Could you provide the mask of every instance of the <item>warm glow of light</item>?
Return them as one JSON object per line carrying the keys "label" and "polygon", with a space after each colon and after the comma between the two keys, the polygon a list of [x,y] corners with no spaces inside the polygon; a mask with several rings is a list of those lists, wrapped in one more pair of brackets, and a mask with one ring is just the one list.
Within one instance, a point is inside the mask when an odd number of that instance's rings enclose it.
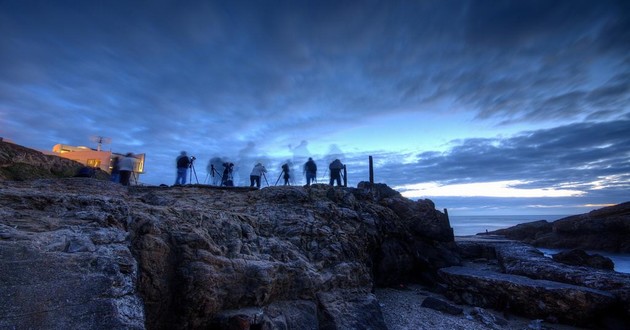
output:
{"label": "warm glow of light", "polygon": [[583,207],[596,208],[600,208],[612,206],[617,205],[618,204],[584,204]]}
{"label": "warm glow of light", "polygon": [[440,196],[445,197],[543,197],[559,197],[580,196],[586,193],[580,190],[564,189],[542,188],[517,188],[518,185],[526,184],[529,182],[518,180],[461,184],[443,185],[435,182],[414,184],[393,187],[397,190],[400,191],[402,195],[409,198],[430,197]]}

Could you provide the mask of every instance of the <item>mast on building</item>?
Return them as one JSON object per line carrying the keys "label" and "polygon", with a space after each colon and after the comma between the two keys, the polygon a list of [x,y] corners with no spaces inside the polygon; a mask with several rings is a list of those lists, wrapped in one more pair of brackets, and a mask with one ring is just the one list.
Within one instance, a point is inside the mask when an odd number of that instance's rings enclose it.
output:
{"label": "mast on building", "polygon": [[97,144],[97,151],[101,151],[102,144],[110,144],[111,142],[111,138],[107,137],[99,136],[91,136],[90,139],[92,142],[96,142]]}

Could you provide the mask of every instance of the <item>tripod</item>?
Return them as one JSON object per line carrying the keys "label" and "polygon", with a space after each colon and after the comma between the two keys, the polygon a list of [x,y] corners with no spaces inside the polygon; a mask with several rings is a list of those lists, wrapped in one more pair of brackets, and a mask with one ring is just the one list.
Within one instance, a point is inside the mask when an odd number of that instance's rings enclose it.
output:
{"label": "tripod", "polygon": [[267,185],[268,187],[269,185],[269,184],[267,180],[266,176],[264,172],[260,173],[262,174],[262,176],[264,179]]}
{"label": "tripod", "polygon": [[290,176],[288,172],[284,169],[283,170],[278,177],[277,182],[276,180],[275,185],[276,187],[281,177],[286,173],[287,177],[287,180],[285,181],[285,185],[291,185],[290,182]]}
{"label": "tripod", "polygon": [[219,180],[220,178],[219,182],[222,182],[222,177],[220,173],[216,169],[212,163],[211,166],[211,175],[213,179],[212,182],[214,185],[216,182],[216,180],[214,180],[215,176],[215,172],[217,176],[218,174]]}
{"label": "tripod", "polygon": [[192,183],[192,178],[193,174],[194,174],[197,184],[199,184],[199,183],[196,172],[194,165],[194,160],[196,159],[195,157],[191,157],[189,167],[191,171],[190,174],[190,178],[189,182]]}

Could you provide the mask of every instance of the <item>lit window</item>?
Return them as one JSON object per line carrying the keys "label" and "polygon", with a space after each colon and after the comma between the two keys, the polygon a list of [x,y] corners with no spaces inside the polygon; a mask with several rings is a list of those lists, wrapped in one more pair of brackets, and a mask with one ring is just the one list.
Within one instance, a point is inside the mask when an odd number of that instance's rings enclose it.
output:
{"label": "lit window", "polygon": [[100,167],[101,161],[100,159],[88,159],[87,162],[87,166],[97,168],[95,167]]}

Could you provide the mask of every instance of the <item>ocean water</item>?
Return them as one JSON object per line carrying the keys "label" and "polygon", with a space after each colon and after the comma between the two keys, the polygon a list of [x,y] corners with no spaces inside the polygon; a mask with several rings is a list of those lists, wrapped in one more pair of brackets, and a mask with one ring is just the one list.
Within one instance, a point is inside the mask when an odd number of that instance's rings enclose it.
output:
{"label": "ocean water", "polygon": [[[491,231],[510,227],[518,224],[523,223],[541,220],[546,220],[551,222],[565,217],[569,215],[513,215],[499,216],[495,215],[477,216],[461,216],[449,215],[450,223],[455,236],[464,236],[473,235],[487,231]],[[615,263],[615,271],[626,273],[630,273],[630,254],[618,254],[601,251],[589,251],[585,251],[590,254],[596,253],[610,258]],[[538,249],[551,259],[551,255],[563,251],[560,249],[547,249],[540,248]]]}

